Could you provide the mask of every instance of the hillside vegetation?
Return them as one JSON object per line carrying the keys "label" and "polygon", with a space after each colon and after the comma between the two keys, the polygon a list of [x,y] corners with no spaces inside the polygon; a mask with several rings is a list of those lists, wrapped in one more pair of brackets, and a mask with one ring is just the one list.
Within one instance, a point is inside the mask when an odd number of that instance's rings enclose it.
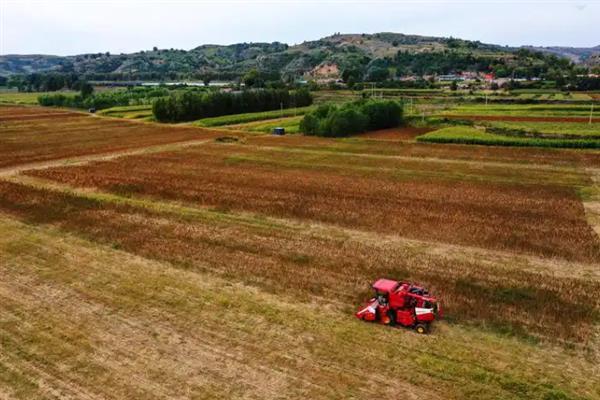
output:
{"label": "hillside vegetation", "polygon": [[[343,74],[344,78],[376,80],[388,75],[412,73],[416,74],[433,73],[444,74],[458,70],[494,72],[498,76],[526,77],[554,73],[558,70],[570,69],[569,53],[535,49],[513,48],[452,38],[431,37],[393,33],[377,33],[373,34],[338,34],[292,46],[280,42],[266,43],[241,43],[229,45],[203,45],[189,50],[156,48],[129,54],[95,53],[64,57],[37,55],[10,55],[0,56],[0,76],[52,72],[75,76],[85,75],[90,80],[172,79],[191,78],[206,80],[237,78],[252,70],[263,71],[269,78],[286,77],[297,77],[307,73],[319,76],[332,73],[336,75]],[[592,68],[596,52],[592,49],[585,59]]]}

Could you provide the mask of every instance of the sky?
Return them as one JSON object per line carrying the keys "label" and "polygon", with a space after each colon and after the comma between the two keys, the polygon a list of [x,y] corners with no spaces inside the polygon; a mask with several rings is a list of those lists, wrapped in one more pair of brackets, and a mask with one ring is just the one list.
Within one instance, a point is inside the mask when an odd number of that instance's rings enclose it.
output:
{"label": "sky", "polygon": [[510,46],[525,45],[590,47],[600,45],[600,0],[584,1],[540,1],[464,0],[460,1],[440,0],[419,1],[387,0],[363,1],[335,0],[268,0],[260,1],[238,0],[213,1],[191,0],[104,0],[51,0],[0,0],[0,54],[44,54],[67,55],[96,52],[127,53],[150,49],[154,46],[162,48],[190,49],[202,44],[228,44],[242,42],[268,42],[277,41],[293,44],[316,39],[336,33],[362,33],[393,32],[434,36],[448,36]]}

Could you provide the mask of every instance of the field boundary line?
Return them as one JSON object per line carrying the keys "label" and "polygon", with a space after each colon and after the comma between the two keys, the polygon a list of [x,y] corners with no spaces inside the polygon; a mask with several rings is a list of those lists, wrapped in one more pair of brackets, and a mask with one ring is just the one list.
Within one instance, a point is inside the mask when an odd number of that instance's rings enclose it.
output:
{"label": "field boundary line", "polygon": [[587,168],[592,182],[589,198],[583,200],[583,204],[586,216],[591,228],[594,230],[600,241],[600,169]]}

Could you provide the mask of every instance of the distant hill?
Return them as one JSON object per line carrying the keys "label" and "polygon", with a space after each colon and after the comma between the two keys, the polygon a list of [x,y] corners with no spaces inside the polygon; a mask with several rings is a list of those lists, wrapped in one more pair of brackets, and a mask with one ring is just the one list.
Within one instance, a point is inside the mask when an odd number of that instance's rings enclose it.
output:
{"label": "distant hill", "polygon": [[573,63],[584,64],[590,61],[594,64],[600,55],[600,45],[594,47],[588,48],[566,47],[545,47],[523,46],[525,48],[536,51],[552,54],[570,59]]}
{"label": "distant hill", "polygon": [[[190,50],[157,49],[127,54],[96,53],[62,57],[45,55],[0,55],[0,75],[27,74],[37,72],[52,72],[86,74],[97,79],[108,79],[114,75],[128,76],[138,79],[175,79],[182,76],[210,76],[214,79],[228,79],[239,76],[252,69],[296,77],[304,75],[320,76],[339,75],[345,71],[353,71],[365,75],[377,73],[377,69],[385,68],[397,70],[397,74],[447,73],[457,69],[468,70],[493,70],[497,72],[520,66],[517,59],[520,49],[451,38],[430,37],[395,33],[379,33],[375,34],[338,34],[292,46],[282,43],[242,43],[230,45],[203,45]],[[576,63],[596,63],[600,50],[600,46],[588,49],[556,47],[523,47],[529,50],[566,58]],[[529,66],[541,63],[535,59],[522,64]],[[519,57],[531,57],[526,54]]]}

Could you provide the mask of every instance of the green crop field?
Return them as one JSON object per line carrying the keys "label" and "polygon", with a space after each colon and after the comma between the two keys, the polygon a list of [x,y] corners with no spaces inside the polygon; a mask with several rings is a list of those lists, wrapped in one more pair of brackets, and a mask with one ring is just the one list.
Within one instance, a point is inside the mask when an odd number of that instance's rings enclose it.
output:
{"label": "green crop field", "polygon": [[120,118],[131,119],[138,119],[149,120],[153,119],[152,109],[152,105],[135,105],[131,106],[119,106],[106,109],[98,111],[98,115]]}
{"label": "green crop field", "polygon": [[[493,104],[482,104],[461,104],[447,110],[442,114],[461,115],[478,115],[501,116],[543,117],[589,117],[591,109],[591,103],[582,105],[566,104]],[[599,112],[600,105],[596,105],[596,111]],[[593,114],[598,117],[600,114]]]}
{"label": "green crop field", "polygon": [[547,122],[519,122],[489,121],[484,124],[498,133],[502,133],[501,131],[518,135],[564,138],[573,137],[592,138],[600,139],[600,124],[596,123],[575,123],[563,122],[559,123]]}
{"label": "green crop field", "polygon": [[226,115],[217,117],[205,118],[191,123],[194,125],[202,127],[213,127],[230,125],[234,125],[252,122],[293,116],[302,115],[314,109],[314,106],[307,106],[309,107],[290,108],[288,109],[249,113],[230,115]]}
{"label": "green crop field", "polygon": [[600,148],[600,139],[566,139],[536,138],[513,136],[491,133],[484,130],[471,127],[458,126],[443,128],[417,137],[417,141],[423,142],[436,143],[472,144],[485,145],[508,146],[540,147],[585,148]]}
{"label": "green crop field", "polygon": [[243,124],[239,124],[226,126],[226,128],[251,132],[257,132],[270,133],[274,128],[279,127],[285,128],[285,132],[290,134],[299,133],[299,126],[303,116],[292,116],[283,118],[262,120]]}
{"label": "green crop field", "polygon": [[[49,93],[43,92],[18,92],[0,91],[0,103],[12,104],[29,105],[38,105],[38,96]],[[66,94],[74,94],[77,92],[60,92]]]}

